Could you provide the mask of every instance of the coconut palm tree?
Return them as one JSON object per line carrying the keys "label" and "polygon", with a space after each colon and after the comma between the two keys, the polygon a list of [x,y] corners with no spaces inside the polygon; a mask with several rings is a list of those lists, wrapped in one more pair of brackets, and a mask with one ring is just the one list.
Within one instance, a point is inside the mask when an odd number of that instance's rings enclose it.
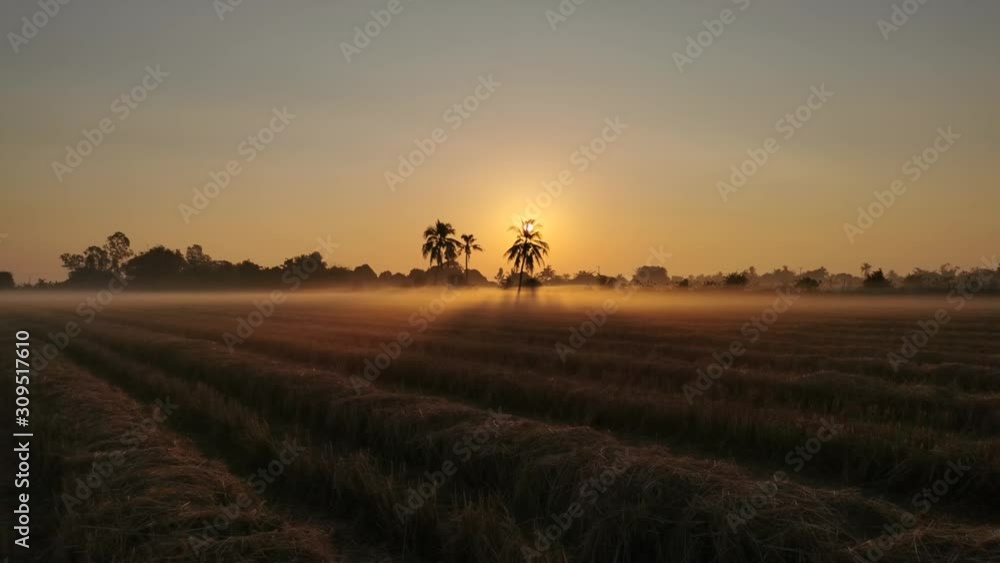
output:
{"label": "coconut palm tree", "polygon": [[[461,242],[451,237],[455,234],[455,229],[448,223],[437,220],[435,224],[427,227],[423,233],[424,241],[422,248],[422,254],[424,258],[428,258],[431,265],[436,262],[440,271],[444,262],[452,263],[457,259],[458,251]],[[437,281],[437,273],[435,273],[435,284]]]}
{"label": "coconut palm tree", "polygon": [[536,225],[533,220],[523,221],[520,227],[513,226],[509,229],[516,233],[517,237],[513,245],[506,251],[505,256],[508,262],[514,261],[514,266],[518,271],[518,293],[520,292],[523,278],[522,274],[526,269],[531,276],[536,265],[544,265],[544,256],[548,253],[549,245],[543,241],[540,230],[541,225]]}
{"label": "coconut palm tree", "polygon": [[478,244],[475,236],[471,234],[461,234],[462,245],[461,249],[465,256],[465,276],[466,286],[468,283],[469,261],[473,251],[483,251],[483,248]]}

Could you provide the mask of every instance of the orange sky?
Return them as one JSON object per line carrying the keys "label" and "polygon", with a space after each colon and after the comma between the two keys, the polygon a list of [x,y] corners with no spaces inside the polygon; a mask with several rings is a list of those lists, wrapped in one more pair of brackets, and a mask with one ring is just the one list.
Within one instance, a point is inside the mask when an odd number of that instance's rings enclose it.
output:
{"label": "orange sky", "polygon": [[[749,3],[729,0],[674,6],[587,2],[553,30],[545,13],[559,3],[409,3],[348,63],[343,48],[386,2],[363,2],[337,6],[293,1],[279,6],[248,0],[222,19],[210,8],[147,2],[124,6],[104,1],[69,5],[28,42],[0,55],[5,80],[0,223],[0,266],[20,280],[61,277],[58,254],[82,249],[121,229],[139,250],[159,242],[179,249],[198,242],[215,258],[275,264],[287,256],[313,250],[317,236],[340,242],[335,263],[405,271],[424,265],[419,251],[421,230],[438,217],[479,238],[486,249],[472,263],[491,278],[511,237],[506,228],[531,200],[544,203],[539,215],[556,271],[629,272],[645,261],[651,246],[673,254],[665,265],[672,274],[787,266],[856,272],[862,260],[902,272],[949,262],[967,267],[998,251],[997,129],[1000,41],[987,22],[998,20],[1000,6],[928,2],[886,40],[876,23],[891,14],[891,2]],[[898,178],[907,188],[865,233],[848,240],[843,227]],[[240,169],[228,186],[188,223],[179,208],[233,160]],[[717,185],[771,138],[773,151],[739,190],[723,199]],[[680,71],[674,56],[727,8],[734,20]],[[67,145],[77,145],[103,122],[111,130],[78,167],[58,178],[52,162],[67,163]],[[950,127],[959,137],[915,180],[910,159],[933,146],[939,129]],[[419,145],[434,149],[406,180],[391,189],[385,178]],[[0,6],[5,26],[16,32],[35,5]],[[249,151],[246,139],[275,124],[271,143]],[[789,130],[786,114],[812,103],[808,119]],[[573,179],[549,202],[543,187],[561,176]],[[823,86],[834,94],[821,104],[810,89]],[[275,107],[296,116],[286,122],[273,121]],[[586,157],[580,146],[593,143],[604,152]],[[166,76],[146,78],[158,65]]]}

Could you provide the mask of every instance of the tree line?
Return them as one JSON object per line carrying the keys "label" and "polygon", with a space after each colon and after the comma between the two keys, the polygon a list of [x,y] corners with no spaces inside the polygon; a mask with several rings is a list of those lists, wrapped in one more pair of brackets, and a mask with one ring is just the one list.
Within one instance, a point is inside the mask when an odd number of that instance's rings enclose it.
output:
{"label": "tree line", "polygon": [[[977,291],[1000,293],[1000,265],[984,261],[984,267],[964,269],[946,263],[936,270],[916,268],[906,276],[874,267],[868,261],[861,264],[857,274],[831,273],[825,268],[796,272],[786,266],[761,274],[753,266],[741,271],[685,276],[671,276],[663,266],[644,266],[636,268],[632,276],[607,276],[587,270],[560,274],[546,260],[550,247],[543,239],[541,225],[529,220],[511,228],[513,243],[502,254],[510,269],[500,268],[490,281],[470,265],[474,253],[486,252],[473,234],[459,234],[450,223],[437,220],[423,231],[420,253],[428,263],[428,269],[413,268],[407,273],[384,271],[378,274],[367,264],[351,268],[327,263],[319,252],[289,257],[277,265],[263,266],[248,260],[237,262],[213,259],[198,243],[187,247],[184,252],[158,245],[138,253],[133,251],[130,240],[123,232],[114,232],[100,245],[92,245],[78,253],[64,253],[59,257],[68,279],[58,282],[41,279],[33,284],[21,284],[21,288],[80,288],[104,286],[114,277],[127,277],[130,287],[150,289],[230,289],[271,287],[279,284],[286,272],[306,269],[311,272],[307,285],[362,287],[378,286],[411,287],[439,284],[494,286],[520,289],[558,285],[613,286],[624,283],[662,290],[729,289],[747,290],[792,287],[806,291],[853,292],[883,292],[887,291],[944,292],[972,287]],[[0,289],[16,288],[11,272],[0,272]]]}

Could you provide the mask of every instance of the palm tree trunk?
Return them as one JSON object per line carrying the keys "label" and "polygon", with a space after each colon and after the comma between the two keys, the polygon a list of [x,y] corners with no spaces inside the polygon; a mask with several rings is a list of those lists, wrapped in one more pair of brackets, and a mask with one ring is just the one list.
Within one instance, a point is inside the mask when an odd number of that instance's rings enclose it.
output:
{"label": "palm tree trunk", "polygon": [[523,262],[522,262],[519,268],[518,277],[518,295],[520,294],[523,277],[523,272],[524,266]]}
{"label": "palm tree trunk", "polygon": [[469,262],[469,255],[467,252],[466,256],[465,265],[465,280],[466,286],[468,286]]}

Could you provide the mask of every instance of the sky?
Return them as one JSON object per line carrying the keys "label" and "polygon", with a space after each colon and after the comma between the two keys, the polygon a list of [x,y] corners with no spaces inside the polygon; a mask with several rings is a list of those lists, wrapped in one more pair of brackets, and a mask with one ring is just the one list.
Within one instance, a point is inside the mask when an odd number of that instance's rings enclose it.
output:
{"label": "sky", "polygon": [[[857,272],[862,261],[901,272],[947,263],[969,267],[1000,251],[998,172],[1000,75],[1000,3],[990,0],[787,0],[636,1],[440,0],[163,2],[148,0],[68,0],[51,18],[33,1],[0,4],[3,127],[0,131],[0,270],[11,270],[18,281],[65,278],[57,256],[101,243],[112,232],[125,231],[137,251],[159,244],[181,249],[199,243],[213,258],[271,264],[317,248],[317,238],[338,243],[327,262],[397,271],[427,266],[420,254],[421,231],[438,218],[477,236],[484,248],[471,263],[491,278],[513,238],[507,230],[517,216],[535,216],[552,248],[548,262],[559,272],[627,273],[648,262],[665,266],[673,275],[787,266]],[[879,216],[859,222],[859,206]],[[34,31],[21,18],[45,22]],[[750,172],[742,184],[732,167]],[[227,187],[212,192],[213,177]],[[67,147],[83,148],[78,161]]]}

